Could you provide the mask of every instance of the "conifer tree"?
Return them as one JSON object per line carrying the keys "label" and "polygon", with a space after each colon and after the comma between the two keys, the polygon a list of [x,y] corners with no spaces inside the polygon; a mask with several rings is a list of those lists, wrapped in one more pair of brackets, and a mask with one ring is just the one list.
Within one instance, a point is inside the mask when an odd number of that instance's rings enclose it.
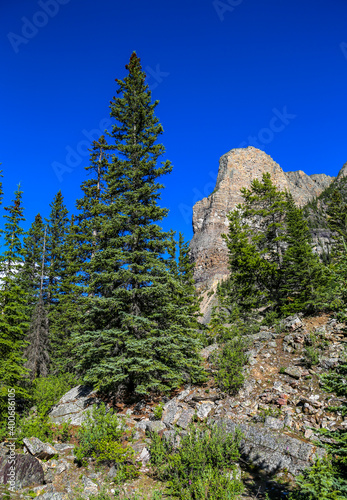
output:
{"label": "conifer tree", "polygon": [[35,307],[40,294],[42,270],[43,252],[45,245],[45,229],[41,215],[37,214],[34,221],[28,231],[27,235],[23,241],[23,247],[24,263],[21,272],[21,276],[22,285],[28,296],[28,304],[31,310]]}
{"label": "conifer tree", "polygon": [[163,130],[154,112],[158,102],[151,103],[151,94],[145,82],[146,75],[142,70],[139,58],[133,53],[127,66],[128,73],[124,80],[117,80],[119,97],[114,97],[111,103],[111,115],[115,120],[112,133],[115,151],[105,175],[107,188],[102,196],[104,218],[97,236],[98,244],[89,262],[90,292],[85,299],[81,332],[75,339],[77,356],[81,359],[79,367],[84,374],[84,380],[104,390],[110,390],[122,387],[138,394],[145,394],[151,391],[164,391],[180,385],[186,377],[197,378],[201,373],[197,351],[199,344],[190,334],[190,329],[178,318],[179,308],[172,298],[172,292],[176,285],[167,267],[164,256],[168,243],[169,234],[164,232],[159,225],[168,212],[157,204],[162,186],[157,180],[171,171],[171,164],[167,161],[158,165],[158,160],[164,153],[164,147],[156,142]]}
{"label": "conifer tree", "polygon": [[48,317],[41,294],[33,311],[27,337],[28,346],[25,351],[25,356],[27,360],[25,365],[29,372],[30,379],[32,380],[38,377],[46,377],[49,372],[49,365],[50,361],[49,350],[49,330]]}
{"label": "conifer tree", "polygon": [[22,202],[22,192],[19,185],[12,204],[6,208],[4,236],[6,248],[0,260],[1,283],[0,292],[0,412],[2,412],[6,403],[8,388],[15,388],[17,397],[24,397],[28,395],[21,384],[27,372],[24,366],[25,360],[23,356],[23,350],[25,346],[25,333],[28,325],[27,318],[26,304],[27,300],[25,292],[21,287],[18,277],[20,269],[23,263],[23,252],[21,242],[21,238],[24,233],[20,223],[24,221]]}
{"label": "conifer tree", "polygon": [[59,287],[59,292],[58,299],[50,309],[49,319],[50,325],[49,329],[50,333],[51,367],[51,371],[55,374],[74,371],[75,361],[71,354],[72,350],[72,335],[74,331],[78,329],[80,317],[80,308],[79,299],[81,294],[80,279],[78,274],[81,268],[81,257],[77,243],[76,233],[77,229],[74,217],[72,214],[68,232],[65,236],[65,240],[62,246],[62,252],[64,256],[64,262]]}
{"label": "conifer tree", "polygon": [[68,211],[65,205],[61,191],[59,191],[52,202],[50,215],[47,221],[46,261],[47,271],[45,281],[43,298],[51,309],[59,300],[60,286],[63,276],[66,271],[67,259],[64,249],[64,245],[69,228],[69,222]]}
{"label": "conifer tree", "polygon": [[273,183],[270,174],[264,173],[261,181],[255,179],[252,183],[250,189],[242,188],[241,192],[244,200],[243,204],[238,205],[236,209],[229,214],[229,231],[227,235],[223,236],[229,249],[229,266],[231,275],[227,285],[229,289],[230,303],[234,302],[239,309],[239,313],[249,315],[252,310],[259,307],[277,304],[279,300],[281,277],[280,271],[283,261],[283,243],[284,235],[283,226],[285,201],[283,192],[279,191]]}
{"label": "conifer tree", "polygon": [[327,222],[328,226],[332,231],[333,249],[332,247],[333,260],[339,260],[339,258],[344,251],[342,240],[347,241],[347,203],[343,200],[341,192],[339,190],[335,189],[332,195],[331,200],[328,206],[327,211]]}
{"label": "conifer tree", "polygon": [[311,242],[311,236],[305,219],[303,215],[303,210],[297,207],[291,194],[286,192],[286,208],[285,233],[286,249],[283,261],[282,271],[281,302],[281,310],[284,315],[292,314],[294,312],[313,310],[319,306],[319,292],[326,282],[325,269],[318,256],[313,253]]}

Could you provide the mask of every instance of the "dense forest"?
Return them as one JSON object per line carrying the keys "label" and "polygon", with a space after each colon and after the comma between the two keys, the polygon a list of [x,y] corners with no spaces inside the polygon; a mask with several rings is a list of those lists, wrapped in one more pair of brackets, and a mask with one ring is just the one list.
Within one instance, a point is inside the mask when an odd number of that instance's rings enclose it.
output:
{"label": "dense forest", "polygon": [[[114,121],[112,131],[91,144],[89,163],[74,214],[69,214],[60,190],[52,200],[48,220],[37,214],[27,233],[22,229],[25,219],[21,185],[15,191],[12,203],[6,206],[2,234],[0,305],[0,436],[7,439],[8,391],[16,390],[18,446],[26,436],[49,437],[48,411],[67,390],[80,383],[95,387],[103,397],[131,401],[171,394],[188,383],[199,385],[208,379],[200,353],[202,348],[212,344],[221,346],[215,357],[215,380],[226,394],[236,394],[244,382],[243,368],[246,363],[247,337],[265,325],[279,325],[283,318],[298,313],[310,316],[326,310],[345,322],[347,303],[347,205],[345,201],[345,179],[337,180],[319,198],[303,208],[296,206],[290,193],[279,191],[267,173],[242,190],[243,203],[229,214],[229,229],[224,236],[229,252],[230,278],[220,284],[210,326],[199,324],[199,299],[195,291],[188,245],[174,230],[166,232],[159,226],[169,211],[160,206],[161,178],[172,171],[170,162],[162,159],[166,150],[158,141],[164,130],[154,112],[159,102],[152,102],[139,57],[133,53],[126,67],[127,75],[123,80],[116,79],[117,92],[110,102],[110,114]],[[346,473],[347,460],[346,429],[332,433],[328,461],[319,461],[300,479],[291,496],[304,499],[347,498]],[[195,483],[195,492],[188,486],[184,493],[177,487],[171,498],[235,498],[239,490],[226,490],[215,472],[221,466],[217,460],[213,475],[203,481],[214,485],[215,493],[201,493]],[[328,390],[346,396],[346,363],[325,374],[323,382]],[[328,252],[314,252],[311,228],[325,228],[330,234]],[[235,444],[225,443],[218,453],[235,456]],[[155,440],[152,454],[158,462],[162,444]],[[81,437],[80,460],[88,455]],[[346,406],[335,409],[346,415]],[[36,410],[34,417],[29,411],[34,405]],[[0,184],[0,202],[4,194]],[[212,444],[204,441],[206,449]]]}

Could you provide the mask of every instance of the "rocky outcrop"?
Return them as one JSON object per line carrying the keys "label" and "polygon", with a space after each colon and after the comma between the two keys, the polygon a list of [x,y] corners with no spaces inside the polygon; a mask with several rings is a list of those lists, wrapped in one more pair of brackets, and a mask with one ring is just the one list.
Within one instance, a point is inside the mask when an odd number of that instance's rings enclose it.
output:
{"label": "rocky outcrop", "polygon": [[51,421],[56,424],[60,424],[69,422],[72,425],[81,425],[85,417],[87,409],[97,402],[96,393],[91,387],[85,386],[77,386],[64,395],[58,403],[58,404],[54,406],[49,415]]}
{"label": "rocky outcrop", "polygon": [[[201,291],[209,290],[228,274],[228,262],[227,249],[221,235],[227,231],[228,223],[227,214],[243,201],[240,191],[241,187],[249,187],[254,179],[261,179],[264,173],[270,173],[273,181],[282,190],[287,190],[292,193],[296,203],[301,206],[305,204],[311,199],[321,194],[330,184],[335,179],[324,174],[316,174],[309,176],[302,171],[292,172],[284,172],[280,166],[266,153],[253,147],[242,149],[233,149],[220,158],[219,171],[214,191],[211,195],[196,203],[193,209],[193,227],[194,235],[190,245],[191,257],[195,264],[195,280],[197,288]],[[206,296],[203,308],[203,313],[211,308],[210,302]]]}

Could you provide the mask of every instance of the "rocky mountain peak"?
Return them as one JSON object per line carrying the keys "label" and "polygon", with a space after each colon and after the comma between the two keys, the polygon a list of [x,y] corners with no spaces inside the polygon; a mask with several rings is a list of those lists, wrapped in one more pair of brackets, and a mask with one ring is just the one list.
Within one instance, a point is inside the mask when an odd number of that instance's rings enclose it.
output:
{"label": "rocky mountain peak", "polygon": [[[220,158],[218,175],[214,191],[207,197],[197,202],[193,208],[193,225],[194,235],[190,245],[191,256],[195,264],[195,279],[197,287],[202,291],[207,290],[228,274],[227,266],[228,262],[227,248],[221,236],[227,231],[228,223],[227,214],[243,201],[240,191],[241,187],[249,187],[254,179],[261,179],[264,173],[270,173],[272,179],[279,189],[290,191],[298,205],[303,206],[311,199],[319,195],[330,185],[334,178],[324,174],[316,174],[309,176],[302,171],[286,172],[266,153],[254,147],[232,149]],[[347,174],[347,163],[344,167]]]}

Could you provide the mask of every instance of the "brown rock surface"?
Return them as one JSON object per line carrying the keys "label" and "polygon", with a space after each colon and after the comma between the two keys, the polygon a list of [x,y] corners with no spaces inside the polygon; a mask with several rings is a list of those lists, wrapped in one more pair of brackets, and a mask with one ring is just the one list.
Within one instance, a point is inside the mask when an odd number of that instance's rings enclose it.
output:
{"label": "brown rock surface", "polygon": [[[292,172],[284,172],[280,166],[266,153],[253,147],[249,147],[231,150],[220,158],[219,170],[215,188],[212,194],[196,203],[193,208],[193,227],[194,235],[190,245],[191,256],[195,264],[195,279],[197,287],[202,292],[209,289],[228,274],[228,260],[227,249],[221,235],[227,231],[228,223],[227,214],[243,201],[239,190],[243,187],[249,187],[254,179],[261,179],[264,173],[270,173],[275,184],[282,190],[290,190],[297,204],[301,206],[307,203],[310,199],[319,195],[335,179],[324,174],[316,174],[309,176],[302,171]],[[210,307],[206,305],[207,313]]]}

